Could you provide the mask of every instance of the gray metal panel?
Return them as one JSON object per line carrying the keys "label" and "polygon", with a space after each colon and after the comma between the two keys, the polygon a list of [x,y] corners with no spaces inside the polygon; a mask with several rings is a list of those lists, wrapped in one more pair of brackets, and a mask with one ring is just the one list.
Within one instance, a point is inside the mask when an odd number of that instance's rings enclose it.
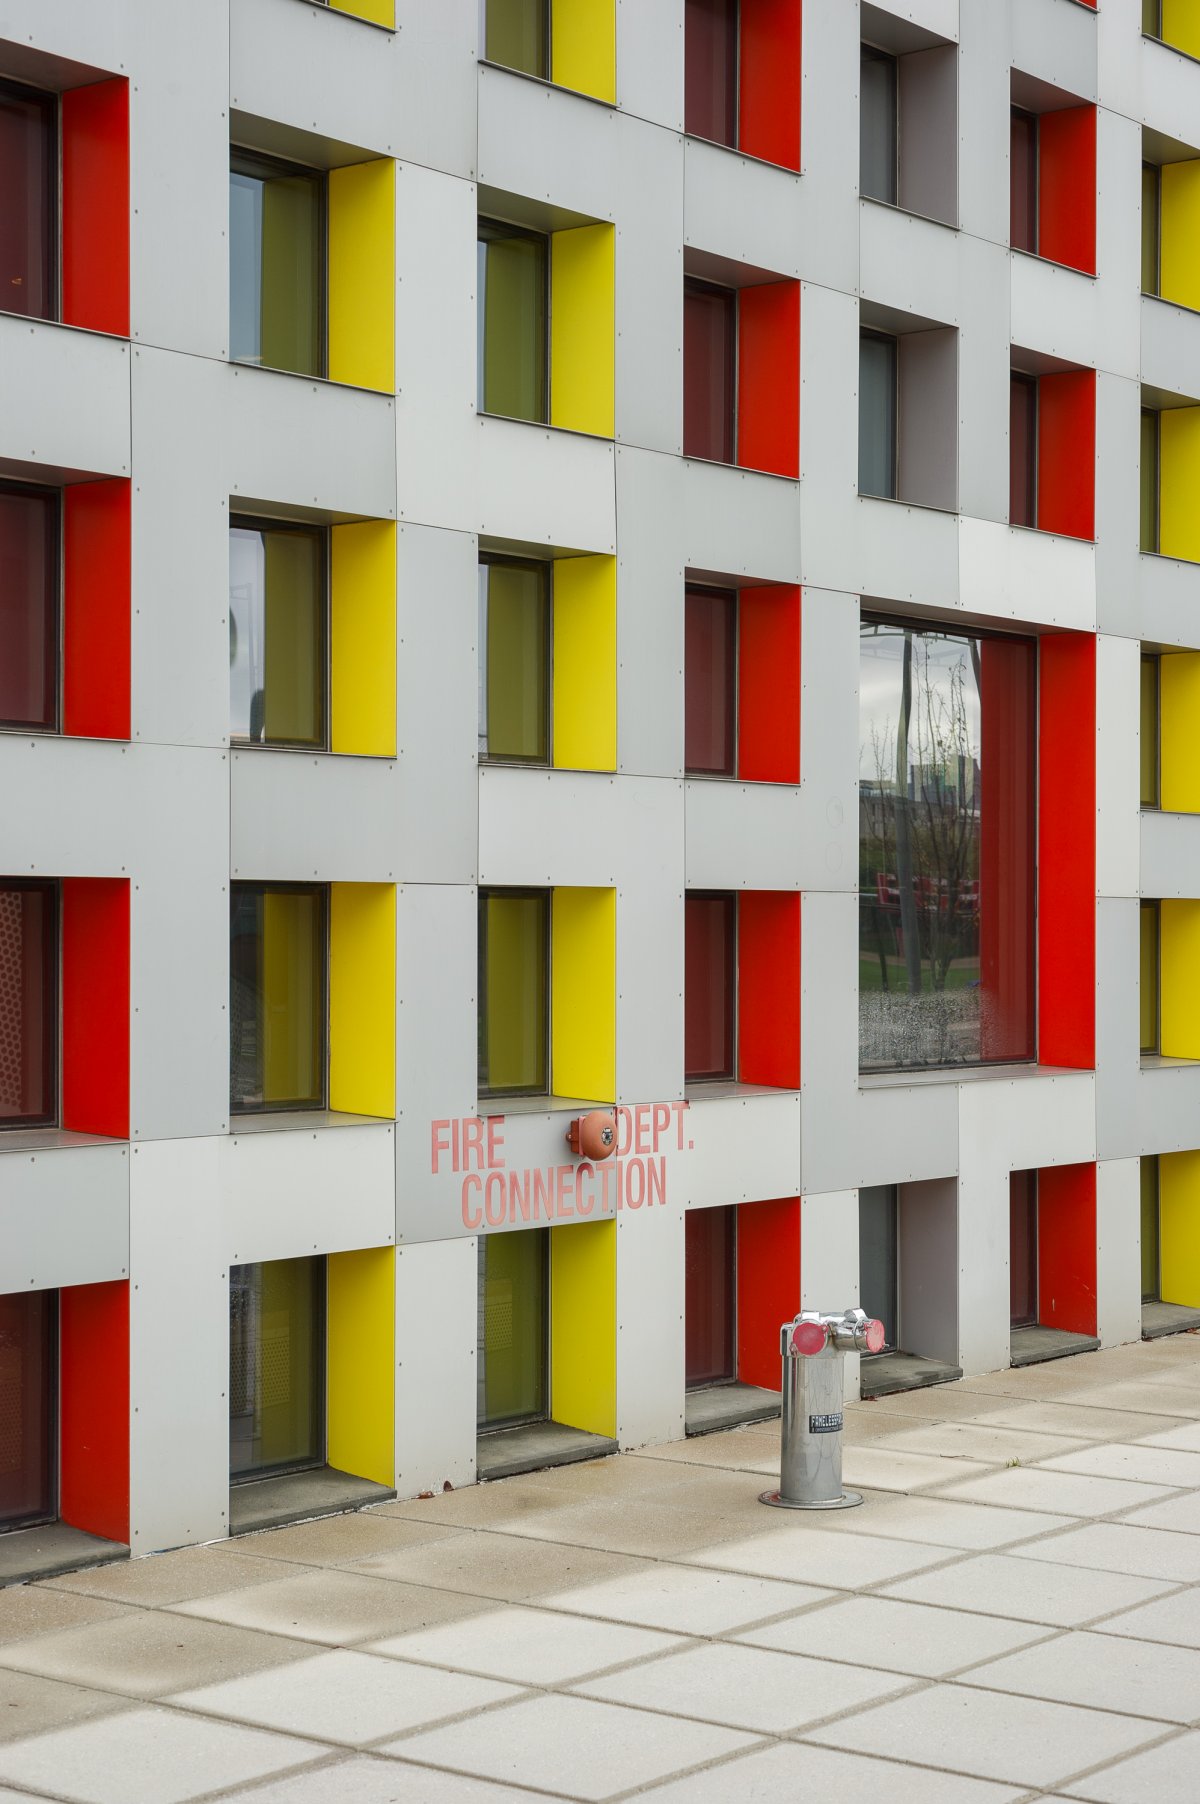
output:
{"label": "gray metal panel", "polygon": [[[901,57],[898,64],[900,141],[900,206],[955,227],[958,220],[957,170],[958,118],[958,51],[954,44],[913,52]],[[952,10],[957,31],[957,5]]]}
{"label": "gray metal panel", "polygon": [[1011,337],[1014,345],[1081,365],[1094,358],[1098,327],[1098,279],[1022,251],[1013,251],[1010,260],[1011,282]]}
{"label": "gray metal panel", "polygon": [[617,572],[617,685],[618,770],[623,773],[678,777],[683,771],[684,559],[678,533],[666,530],[666,522],[678,520],[681,500],[681,466],[679,460],[618,446],[616,463],[617,507],[621,523]]}
{"label": "gray metal panel", "polygon": [[229,90],[231,108],[305,131],[314,130],[319,119],[321,134],[363,147],[364,153],[400,154],[394,135],[400,117],[399,77],[409,46],[401,34],[380,30],[337,11],[292,0],[240,0],[230,9]]}
{"label": "gray metal panel", "polygon": [[473,883],[477,864],[478,559],[475,537],[404,525],[398,530],[397,761],[395,778],[399,869],[409,881]]}
{"label": "gray metal panel", "polygon": [[620,123],[613,108],[551,84],[531,81],[508,70],[485,65],[478,70],[479,183],[519,198],[549,203],[598,220],[616,219],[614,172]]}
{"label": "gray metal panel", "polygon": [[720,571],[761,581],[796,582],[801,577],[799,485],[781,477],[690,459],[683,461],[682,522],[684,563],[691,569]]}
{"label": "gray metal panel", "polygon": [[645,1099],[674,1100],[683,1096],[683,971],[684,897],[678,881],[684,810],[682,786],[672,783],[663,799],[667,805],[658,857],[641,857],[624,875],[617,891],[617,1094],[619,1102],[638,1103]]}
{"label": "gray metal panel", "polygon": [[853,1114],[854,1126],[850,1142],[841,1149],[840,1164],[843,1185],[849,1183],[853,1172],[859,1184],[906,1182],[942,1176],[958,1171],[958,1086],[948,1074],[946,1082],[906,1087],[900,1079],[894,1086],[860,1089]]}
{"label": "gray metal panel", "polygon": [[848,553],[858,527],[858,416],[859,326],[858,307],[854,298],[806,281],[801,290],[801,513],[803,533],[803,581],[831,589],[847,589],[855,585],[847,573]]}
{"label": "gray metal panel", "polygon": [[470,178],[476,173],[477,115],[475,58],[478,52],[478,9],[473,3],[431,7],[422,0],[397,0],[396,19],[401,36],[396,117],[394,123],[398,153],[405,160]]}
{"label": "gray metal panel", "polygon": [[585,551],[612,554],[616,552],[614,443],[579,433],[484,415],[476,420],[479,493],[476,518],[467,526],[484,534]]}
{"label": "gray metal panel", "polygon": [[959,504],[963,513],[987,520],[1008,522],[1010,500],[1010,475],[1008,451],[1010,383],[1010,301],[1009,260],[1001,247],[962,234],[959,240],[961,293],[970,297],[970,306],[964,309],[959,332]]}
{"label": "gray metal panel", "polygon": [[1140,647],[1136,641],[1103,634],[1097,640],[1097,808],[1096,875],[1097,893],[1102,896],[1136,896],[1138,889],[1140,839],[1139,768],[1136,755],[1130,756],[1130,746],[1136,746],[1140,725]]}
{"label": "gray metal panel", "polygon": [[852,564],[845,548],[841,564],[854,572],[850,585],[865,597],[883,600],[913,601],[924,607],[954,608],[959,599],[958,523],[954,513],[863,496],[855,502],[856,539]]}
{"label": "gray metal panel", "polygon": [[1193,402],[1200,400],[1200,318],[1190,309],[1156,297],[1142,296],[1140,302],[1141,341],[1140,346],[1140,374],[1143,383],[1170,391]]}
{"label": "gray metal panel", "polygon": [[1063,104],[1069,104],[1068,95],[1094,101],[1096,94],[1097,45],[1095,10],[1064,0],[1009,0],[1012,37],[1012,61],[1015,68],[1065,91]]}
{"label": "gray metal panel", "polygon": [[847,1166],[858,1163],[857,1122],[858,1088],[858,894],[806,892],[802,895],[801,1043],[804,1192],[831,1191],[858,1185],[858,1175],[845,1176]]}
{"label": "gray metal panel", "polygon": [[1193,142],[1196,136],[1195,124],[1200,106],[1200,73],[1195,60],[1185,54],[1152,39],[1139,38],[1135,54],[1140,60],[1142,120],[1147,124],[1184,142]]}
{"label": "gray metal panel", "polygon": [[218,1141],[218,1195],[209,1202],[219,1208],[221,1257],[235,1264],[385,1246],[394,1243],[395,1199],[394,1128],[388,1123],[315,1129],[280,1126],[273,1130],[230,1135]]}
{"label": "gray metal panel", "polygon": [[694,1095],[686,1119],[689,1153],[686,1165],[686,1195],[688,1208],[797,1196],[801,1191],[801,1099],[794,1092],[775,1093],[705,1099]]}
{"label": "gray metal panel", "polygon": [[1141,1340],[1140,1186],[1140,1160],[1133,1158],[1101,1161],[1097,1167],[1096,1223],[1097,1301],[1097,1333],[1104,1347]]}
{"label": "gray metal panel", "polygon": [[923,318],[957,325],[963,312],[959,296],[960,237],[947,226],[870,199],[860,202],[861,272],[860,285],[862,298]]}
{"label": "gray metal panel", "polygon": [[622,1215],[617,1221],[616,1272],[617,1319],[616,1352],[617,1439],[621,1450],[682,1439],[684,1432],[685,1328],[685,1258],[684,1213],[681,1200],[671,1197],[667,1207],[635,1218]]}
{"label": "gray metal panel", "polygon": [[1137,1088],[1141,1154],[1158,1154],[1195,1149],[1200,1108],[1200,1062],[1145,1067],[1139,1072]]}
{"label": "gray metal panel", "polygon": [[1009,1167],[1001,1147],[978,1140],[975,1111],[967,1110],[961,1134],[961,1170],[958,1187],[959,1323],[959,1353],[956,1361],[968,1376],[1006,1366],[1010,1357],[1010,1196]]}
{"label": "gray metal panel", "polygon": [[676,454],[682,451],[682,319],[684,155],[682,142],[635,120],[625,119],[618,137],[620,212],[615,249],[616,318],[615,417],[617,438],[625,443]]}
{"label": "gray metal panel", "polygon": [[396,1258],[395,1433],[396,1487],[401,1498],[415,1497],[422,1492],[440,1494],[447,1483],[454,1487],[474,1483],[476,1466],[477,1241],[473,1237],[398,1248]]}
{"label": "gray metal panel", "polygon": [[1088,542],[1023,528],[1014,528],[963,517],[959,531],[962,606],[965,610],[1010,620],[1068,630],[1095,631],[1096,622],[1096,549]]}
{"label": "gray metal panel", "polygon": [[1193,649],[1200,635],[1197,624],[1200,619],[1200,564],[1143,553],[1138,560],[1140,638],[1145,642]]}
{"label": "gray metal panel", "polygon": [[1138,638],[1140,628],[1138,598],[1139,574],[1140,498],[1138,474],[1139,450],[1139,391],[1137,383],[1101,372],[1097,376],[1096,403],[1097,414],[1096,439],[1097,624],[1105,631]]}
{"label": "gray metal panel", "polygon": [[[106,336],[0,314],[0,457],[29,464],[29,478],[37,481],[39,468],[51,475],[59,468],[105,475],[130,475],[130,361],[128,344]],[[80,406],[80,395],[88,396],[87,406]]]}
{"label": "gray metal panel", "polygon": [[679,784],[666,780],[487,766],[480,770],[480,883],[492,885],[565,885],[610,888],[637,872],[642,861],[664,860],[667,849],[673,850],[677,871],[682,861]]}
{"label": "gray metal panel", "polygon": [[1010,68],[1012,57],[1010,17],[1006,5],[967,5],[960,9],[959,138],[959,222],[963,231],[1000,245],[1008,242],[1010,219],[1009,142]]}
{"label": "gray metal panel", "polygon": [[1200,816],[1147,809],[1140,813],[1141,859],[1141,895],[1148,898],[1194,899],[1200,896]]}
{"label": "gray metal panel", "polygon": [[900,500],[919,505],[951,510],[957,507],[958,432],[958,334],[953,328],[904,334],[899,341],[899,431],[898,488]]}
{"label": "gray metal panel", "polygon": [[898,1218],[899,1342],[905,1351],[957,1366],[960,1354],[959,1307],[958,1183],[954,1176],[899,1185]]}
{"label": "gray metal panel", "polygon": [[230,506],[243,497],[381,518],[396,518],[396,400],[390,396],[270,370],[234,365],[224,370],[221,397],[228,453]]}
{"label": "gray metal panel", "polygon": [[1089,360],[1102,369],[1133,378],[1138,375],[1141,271],[1141,132],[1136,123],[1101,107],[1097,113],[1097,190],[1096,255],[1099,278],[1097,286],[1097,329]]}
{"label": "gray metal panel", "polygon": [[622,111],[678,132],[682,130],[684,93],[683,58],[685,0],[657,0],[655,5],[647,6],[640,0],[617,0],[617,81],[618,103]]}
{"label": "gray metal panel", "polygon": [[129,1274],[129,1148],[121,1144],[87,1143],[30,1151],[23,1136],[20,1152],[0,1144],[0,1294],[121,1279]]}
{"label": "gray metal panel", "polygon": [[230,876],[239,880],[395,882],[403,872],[399,785],[396,760],[272,750],[257,747],[230,753]]}
{"label": "gray metal panel", "polygon": [[915,28],[923,33],[930,33],[948,40],[957,39],[959,26],[959,0],[873,0],[875,12],[891,15],[902,30]]}
{"label": "gray metal panel", "polygon": [[797,278],[800,274],[804,244],[800,200],[801,175],[698,139],[690,138],[684,142],[683,181],[684,201],[683,244],[783,277]]}
{"label": "gray metal panel", "polygon": [[806,587],[802,592],[801,783],[802,886],[807,890],[856,888],[858,879],[858,695],[860,644],[860,612],[857,597]]}
{"label": "gray metal panel", "polygon": [[858,7],[834,3],[808,6],[804,13],[801,87],[802,167],[806,178],[799,191],[804,249],[803,274],[807,280],[854,292],[857,284],[858,238],[855,204],[858,188],[859,138],[857,107],[846,104],[846,97],[858,91],[860,49]]}
{"label": "gray metal panel", "polygon": [[1096,970],[1104,976],[1096,985],[1096,1154],[1102,1158],[1127,1157],[1140,1150],[1138,1115],[1139,1047],[1139,908],[1135,898],[1101,898],[1097,905]]}
{"label": "gray metal panel", "polygon": [[801,830],[801,796],[799,787],[781,784],[740,784],[726,780],[700,779],[686,782],[686,842],[685,881],[689,889],[799,890],[805,861]]}

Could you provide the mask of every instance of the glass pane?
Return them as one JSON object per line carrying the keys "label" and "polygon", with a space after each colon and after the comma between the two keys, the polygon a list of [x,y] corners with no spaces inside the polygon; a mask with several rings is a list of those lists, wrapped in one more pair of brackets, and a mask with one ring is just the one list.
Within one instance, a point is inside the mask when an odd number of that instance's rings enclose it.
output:
{"label": "glass pane", "polygon": [[544,421],[547,417],[547,240],[539,235],[521,233],[481,221],[478,248],[478,410],[525,420]]}
{"label": "glass pane", "polygon": [[688,895],[685,904],[685,1074],[688,1080],[735,1077],[736,901],[734,895]]}
{"label": "glass pane", "polygon": [[1156,1054],[1159,1049],[1159,942],[1160,930],[1159,907],[1157,901],[1143,901],[1140,905],[1140,950],[1139,973],[1140,1027],[1140,1049],[1142,1053]]}
{"label": "glass pane", "polygon": [[233,1479],[244,1479],[270,1472],[324,1463],[324,1318],[325,1258],[312,1257],[233,1266],[230,1272],[230,1469]]}
{"label": "glass pane", "polygon": [[1143,163],[1141,185],[1141,286],[1144,293],[1157,296],[1159,290],[1160,207],[1161,175],[1157,165]]}
{"label": "glass pane", "polygon": [[731,463],[735,456],[734,428],[736,299],[734,292],[691,282],[684,282],[684,455]]}
{"label": "glass pane", "polygon": [[1141,27],[1143,34],[1158,38],[1162,36],[1162,0],[1142,0],[1142,23]]}
{"label": "glass pane", "polygon": [[737,0],[687,0],[685,18],[685,132],[732,147],[737,142],[737,79],[738,61]]}
{"label": "glass pane", "polygon": [[479,1092],[546,1092],[548,1085],[549,994],[549,897],[545,892],[482,892],[480,897],[479,1048]]}
{"label": "glass pane", "polygon": [[0,310],[35,318],[54,317],[55,248],[57,239],[56,102],[54,96],[0,81],[0,238]]}
{"label": "glass pane", "polygon": [[316,172],[302,171],[239,157],[232,167],[230,185],[231,359],[312,375],[323,374],[322,294],[324,177]]}
{"label": "glass pane", "polygon": [[685,1299],[686,1385],[695,1387],[733,1379],[736,1375],[735,1328],[735,1275],[736,1209],[732,1206],[690,1209],[685,1213]]}
{"label": "glass pane", "polygon": [[893,499],[897,490],[896,436],[897,432],[897,369],[895,340],[864,332],[860,337],[859,406],[859,493]]}
{"label": "glass pane", "polygon": [[0,1128],[52,1124],[56,1117],[57,1023],[56,983],[58,956],[56,917],[57,892],[53,883],[0,883]]}
{"label": "glass pane", "polygon": [[1015,372],[1010,375],[1010,524],[1033,529],[1037,523],[1036,476],[1037,444],[1037,384],[1034,378]]}
{"label": "glass pane", "polygon": [[485,59],[545,80],[550,77],[548,0],[485,0]]}
{"label": "glass pane", "polygon": [[1143,807],[1156,808],[1159,804],[1159,659],[1154,656],[1142,656],[1140,670],[1140,724],[1139,737],[1140,759],[1140,802]]}
{"label": "glass pane", "polygon": [[479,1241],[477,1417],[480,1427],[493,1427],[546,1418],[549,1408],[548,1361],[550,1231],[540,1229],[482,1236]]}
{"label": "glass pane", "polygon": [[58,498],[55,492],[0,485],[0,726],[54,728],[57,717],[58,529]]}
{"label": "glass pane", "polygon": [[323,530],[280,527],[244,521],[230,527],[230,618],[231,738],[257,744],[320,746],[325,745],[326,537]]}
{"label": "glass pane", "polygon": [[1035,1171],[1015,1171],[1010,1174],[1010,1320],[1013,1327],[1034,1325],[1038,1319],[1037,1274],[1037,1176]]}
{"label": "glass pane", "polygon": [[1159,488],[1160,415],[1153,410],[1143,409],[1140,416],[1140,550],[1149,553],[1157,553],[1160,549],[1159,526]]}
{"label": "glass pane", "polygon": [[326,906],[323,887],[233,885],[231,898],[230,1003],[231,1025],[231,1109],[237,1111],[325,1107]]}
{"label": "glass pane", "polygon": [[867,45],[862,45],[860,57],[860,191],[863,196],[894,204],[897,198],[897,70],[894,58]]}
{"label": "glass pane", "polygon": [[549,565],[486,560],[480,562],[480,656],[481,662],[479,756],[546,763],[549,758],[549,689],[550,655]]}
{"label": "glass pane", "polygon": [[56,1513],[55,1487],[57,1324],[57,1293],[52,1290],[0,1296],[0,1528],[8,1529],[53,1518]]}
{"label": "glass pane", "polygon": [[1038,245],[1038,124],[1036,116],[1013,108],[1010,119],[1010,241],[1012,248],[1036,254]]}
{"label": "glass pane", "polygon": [[1159,1299],[1161,1286],[1160,1275],[1159,1174],[1159,1161],[1157,1156],[1143,1156],[1140,1161],[1140,1184],[1141,1190],[1140,1209],[1141,1285],[1143,1301]]}
{"label": "glass pane", "polygon": [[862,627],[860,759],[860,1064],[863,1069],[941,1066],[1032,1058],[1034,1051],[1034,878],[1036,649],[1031,641],[933,631],[865,618]]}
{"label": "glass pane", "polygon": [[737,599],[735,592],[688,587],[685,597],[685,769],[691,773],[731,775],[735,772]]}
{"label": "glass pane", "polygon": [[895,1186],[882,1185],[859,1188],[859,1236],[860,1304],[867,1315],[882,1322],[885,1332],[885,1351],[895,1350],[898,1345],[897,1218],[897,1195]]}

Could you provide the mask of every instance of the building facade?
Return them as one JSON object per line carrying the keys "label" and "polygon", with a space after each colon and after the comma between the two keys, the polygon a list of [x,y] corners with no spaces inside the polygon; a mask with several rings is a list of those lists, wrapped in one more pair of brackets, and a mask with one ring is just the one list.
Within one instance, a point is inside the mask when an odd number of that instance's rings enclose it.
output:
{"label": "building facade", "polygon": [[1200,5],[1178,0],[640,0],[58,0],[4,0],[0,32],[0,1520],[5,1572],[207,1541],[253,1525],[770,1414],[783,1319],[860,1302],[885,1321],[887,1352],[846,1370],[857,1396],[1195,1325],[1200,1312]]}

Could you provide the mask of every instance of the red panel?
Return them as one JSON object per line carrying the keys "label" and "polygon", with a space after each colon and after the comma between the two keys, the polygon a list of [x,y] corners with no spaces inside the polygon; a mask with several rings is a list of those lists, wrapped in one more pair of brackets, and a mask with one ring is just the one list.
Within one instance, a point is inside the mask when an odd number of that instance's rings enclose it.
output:
{"label": "red panel", "polygon": [[1097,1320],[1096,1293],[1096,1167],[1091,1163],[1041,1169],[1038,1174],[1038,1317],[1040,1325],[1095,1336]]}
{"label": "red panel", "polygon": [[1096,640],[1091,634],[1052,634],[1040,640],[1038,883],[1038,1059],[1041,1064],[1087,1069],[1094,1067],[1095,1025],[1095,814]]}
{"label": "red panel", "polygon": [[981,1056],[985,1060],[1027,1060],[1035,1055],[1034,982],[1035,792],[1037,699],[1037,648],[1029,639],[982,638],[979,671],[981,714],[979,918],[981,1011],[980,1016]]}
{"label": "red panel", "polygon": [[748,154],[796,171],[800,170],[802,19],[801,0],[741,0],[740,14],[739,109],[739,148]]}
{"label": "red panel", "polygon": [[737,1376],[742,1382],[777,1391],[781,1385],[780,1327],[800,1310],[801,1232],[801,1202],[799,1196],[777,1200],[744,1204],[737,1207]]}
{"label": "red panel", "polygon": [[737,463],[742,466],[794,478],[799,474],[799,371],[800,283],[785,281],[740,289],[738,300],[738,382]]}
{"label": "red panel", "polygon": [[1095,372],[1090,370],[1073,370],[1041,376],[1038,383],[1037,526],[1041,530],[1089,540],[1095,537]]}
{"label": "red panel", "polygon": [[60,1514],[64,1521],[80,1529],[124,1544],[129,1541],[129,1288],[126,1280],[65,1288],[60,1292]]}
{"label": "red panel", "polygon": [[1096,109],[1091,104],[1063,110],[1041,113],[1038,124],[1038,254],[1093,275],[1096,271]]}
{"label": "red panel", "polygon": [[64,731],[70,735],[122,739],[130,737],[130,616],[131,610],[130,481],[114,479],[99,482],[72,484],[64,490]]}
{"label": "red panel", "polygon": [[797,1090],[800,1086],[800,942],[801,900],[799,892],[743,891],[738,898],[738,1081]]}
{"label": "red panel", "polygon": [[116,78],[68,91],[62,95],[62,232],[63,320],[70,324],[125,337],[129,335],[129,95],[127,79]]}
{"label": "red panel", "polygon": [[125,879],[70,879],[62,882],[62,1126],[73,1131],[127,1138],[129,1118],[129,1015],[130,969],[129,946],[129,882]]}
{"label": "red panel", "polygon": [[800,778],[801,607],[798,585],[746,588],[739,591],[738,694],[738,776],[747,781],[798,783]]}

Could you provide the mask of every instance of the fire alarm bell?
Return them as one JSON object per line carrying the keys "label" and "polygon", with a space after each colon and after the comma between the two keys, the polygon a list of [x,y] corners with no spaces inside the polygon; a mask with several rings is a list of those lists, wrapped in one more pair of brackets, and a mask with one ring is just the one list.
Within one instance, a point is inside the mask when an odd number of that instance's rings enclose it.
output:
{"label": "fire alarm bell", "polygon": [[566,1135],[568,1146],[575,1155],[594,1161],[601,1161],[614,1154],[616,1141],[616,1125],[612,1114],[597,1110],[572,1121]]}

